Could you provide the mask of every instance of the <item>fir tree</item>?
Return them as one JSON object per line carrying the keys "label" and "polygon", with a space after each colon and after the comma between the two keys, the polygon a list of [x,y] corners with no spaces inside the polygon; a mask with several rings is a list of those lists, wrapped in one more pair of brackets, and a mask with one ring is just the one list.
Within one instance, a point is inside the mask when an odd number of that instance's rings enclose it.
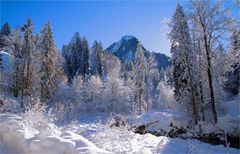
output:
{"label": "fir tree", "polygon": [[231,62],[230,65],[230,72],[229,70],[226,74],[226,80],[224,84],[224,88],[225,90],[226,91],[233,95],[238,95],[240,91],[239,86],[240,88],[240,64],[239,60],[240,56],[240,30],[234,30],[233,35],[232,33],[231,49],[230,54],[229,52]]}
{"label": "fir tree", "polygon": [[13,70],[14,68],[13,83],[13,95],[16,97],[18,97],[19,92],[23,83],[24,76],[23,71],[23,59],[21,51],[22,42],[21,37],[21,31],[20,29],[16,29],[14,32],[13,40],[14,52],[14,63]]}
{"label": "fir tree", "polygon": [[97,66],[98,74],[101,78],[103,74],[103,48],[101,42],[100,42],[98,46],[97,55]]}
{"label": "fir tree", "polygon": [[11,40],[10,35],[11,31],[10,27],[8,23],[6,23],[2,26],[0,34],[0,51],[5,50],[9,50],[9,48],[11,45]]}
{"label": "fir tree", "polygon": [[82,65],[81,71],[81,75],[85,78],[89,73],[89,52],[90,54],[88,43],[85,37],[84,39],[83,37],[82,42],[82,60],[81,67]]}
{"label": "fir tree", "polygon": [[100,76],[101,77],[103,73],[103,48],[101,42],[94,41],[92,49],[91,48],[90,61],[91,73],[92,75],[96,75],[96,74]]}
{"label": "fir tree", "polygon": [[53,38],[52,29],[50,23],[48,22],[45,26],[43,30],[43,38],[42,43],[41,60],[42,64],[41,65],[41,69],[39,73],[40,74],[41,86],[41,101],[45,102],[48,98],[49,99],[52,93],[52,92],[56,86],[57,69],[60,69],[58,68],[57,67],[57,52]]}
{"label": "fir tree", "polygon": [[1,31],[0,35],[1,33],[1,35],[5,35],[8,36],[11,32],[11,30],[9,24],[7,22],[2,26]]}
{"label": "fir tree", "polygon": [[172,56],[173,72],[174,84],[175,92],[174,96],[176,100],[182,103],[186,103],[188,110],[190,107],[190,111],[192,111],[193,119],[194,119],[194,123],[197,124],[197,120],[198,116],[197,117],[196,101],[194,88],[193,81],[191,57],[192,52],[190,36],[188,24],[182,7],[178,4],[174,15],[172,20],[171,31],[170,36],[172,44],[171,49]]}
{"label": "fir tree", "polygon": [[24,89],[26,89],[26,93],[29,95],[30,95],[32,91],[33,79],[33,74],[36,74],[32,72],[35,70],[33,69],[34,65],[33,61],[34,57],[33,53],[35,49],[35,38],[33,34],[33,24],[31,19],[29,18],[26,25],[24,25],[23,29],[24,33],[24,37],[22,49],[22,54],[24,62],[23,63],[24,81],[24,83],[21,88],[22,94],[22,99],[23,97]]}
{"label": "fir tree", "polygon": [[139,43],[138,42],[135,55],[134,68],[134,77],[136,89],[136,98],[137,114],[142,114],[147,102],[146,101],[144,98],[145,84],[147,68],[146,60],[142,49],[142,45]]}

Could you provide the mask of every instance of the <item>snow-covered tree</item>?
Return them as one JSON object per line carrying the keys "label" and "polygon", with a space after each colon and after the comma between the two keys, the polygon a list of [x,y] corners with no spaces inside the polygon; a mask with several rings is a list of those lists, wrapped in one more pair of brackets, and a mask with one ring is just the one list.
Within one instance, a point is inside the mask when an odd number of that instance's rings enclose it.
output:
{"label": "snow-covered tree", "polygon": [[147,70],[147,65],[145,57],[143,52],[141,43],[138,43],[135,55],[135,59],[133,68],[134,74],[134,78],[136,89],[136,104],[137,110],[136,108],[137,114],[141,114],[146,110],[147,104],[150,103],[146,101],[144,97],[144,92],[146,87],[145,83]]}
{"label": "snow-covered tree", "polygon": [[103,87],[104,89],[103,84],[101,78],[98,76],[96,76],[92,75],[89,80],[88,79],[87,86],[86,85],[85,90],[87,90],[88,98],[86,104],[86,108],[88,113],[90,112],[95,113],[104,112],[106,109],[105,102],[102,101],[102,97]]}
{"label": "snow-covered tree", "polygon": [[34,68],[34,61],[33,63],[34,58],[35,44],[35,38],[33,32],[33,24],[31,19],[29,18],[23,28],[24,34],[24,36],[22,48],[23,64],[24,79],[24,83],[21,88],[22,94],[22,99],[24,94],[25,93],[31,96],[31,94],[33,90],[33,84],[34,80],[33,76],[37,73],[34,73],[35,69]]}
{"label": "snow-covered tree", "polygon": [[230,64],[230,71],[227,71],[226,76],[226,80],[224,84],[224,89],[228,92],[233,95],[238,95],[240,91],[239,89],[240,85],[240,61],[239,63],[240,55],[240,30],[234,30],[233,35],[232,33],[231,44],[231,49],[229,54]]}
{"label": "snow-covered tree", "polygon": [[100,76],[102,76],[103,72],[103,48],[101,42],[94,41],[93,48],[92,46],[90,57],[90,62],[91,74],[95,74],[94,75],[96,74]]}
{"label": "snow-covered tree", "polygon": [[81,75],[82,74],[84,78],[89,74],[89,57],[90,53],[87,39],[84,37],[82,39],[82,65],[81,63],[82,67],[82,71]]}
{"label": "snow-covered tree", "polygon": [[218,89],[215,93],[216,100],[219,102],[222,100],[224,100],[224,93],[225,95],[223,88],[223,83],[225,78],[225,74],[228,69],[229,69],[228,65],[229,61],[227,57],[227,54],[225,50],[223,45],[221,44],[219,44],[215,52],[211,55],[213,55],[212,58],[213,77],[213,81],[214,89]]}
{"label": "snow-covered tree", "polygon": [[205,52],[206,62],[206,70],[209,90],[210,96],[209,103],[211,104],[211,108],[214,122],[217,123],[216,101],[214,90],[213,80],[212,73],[212,58],[211,56],[216,46],[226,33],[229,29],[229,27],[232,23],[228,10],[224,9],[221,1],[216,1],[218,2],[214,3],[210,0],[192,0],[190,1],[191,7],[191,19],[194,24],[195,28],[195,32],[196,30],[200,35],[199,39],[201,40],[201,43]]}
{"label": "snow-covered tree", "polygon": [[187,107],[187,109],[191,111],[193,119],[195,124],[197,124],[198,118],[196,104],[196,99],[194,87],[194,83],[192,72],[192,46],[191,42],[189,29],[186,17],[182,7],[178,4],[174,15],[172,20],[171,27],[170,38],[172,43],[171,50],[172,55],[173,73],[175,93],[174,95],[175,99],[181,103],[185,103]]}
{"label": "snow-covered tree", "polygon": [[8,23],[6,23],[2,26],[0,34],[0,50],[4,50],[4,47],[11,45],[9,44],[10,42],[10,38],[9,38],[11,31],[10,27]]}
{"label": "snow-covered tree", "polygon": [[174,93],[172,89],[162,81],[161,80],[158,84],[158,88],[157,86],[158,91],[158,95],[156,107],[160,109],[179,109],[179,103],[177,103],[174,99]]}
{"label": "snow-covered tree", "polygon": [[121,77],[121,63],[119,59],[111,54],[104,54],[104,69],[106,73],[106,80],[104,84],[103,101],[104,102],[105,102],[109,112],[110,111],[117,113],[124,113],[128,112],[132,110],[131,101],[131,89],[125,84],[123,79]]}
{"label": "snow-covered tree", "polygon": [[14,30],[13,35],[13,43],[14,49],[13,47],[14,59],[14,64],[13,68],[14,68],[13,80],[13,84],[12,89],[13,87],[13,95],[16,97],[18,97],[19,92],[21,89],[21,85],[22,87],[24,80],[23,65],[22,48],[21,50],[22,44],[21,31],[18,27],[18,29]]}
{"label": "snow-covered tree", "polygon": [[1,34],[2,35],[8,35],[12,32],[11,31],[9,24],[7,22],[2,26],[1,31],[0,35]]}
{"label": "snow-covered tree", "polygon": [[82,75],[84,77],[89,74],[89,50],[88,43],[85,37],[81,38],[78,32],[76,32],[68,45],[63,46],[63,51],[62,53],[65,60],[65,64],[64,69],[66,74],[67,74],[69,82],[71,82],[74,77],[78,75]]}
{"label": "snow-covered tree", "polygon": [[57,62],[59,60],[58,57],[59,56],[55,45],[53,37],[52,30],[50,23],[48,22],[44,27],[42,36],[43,36],[42,42],[41,55],[41,68],[39,72],[40,76],[41,92],[41,101],[45,102],[47,100],[51,97],[52,93],[52,92],[56,87],[56,81],[59,73],[58,71],[62,69],[58,67]]}

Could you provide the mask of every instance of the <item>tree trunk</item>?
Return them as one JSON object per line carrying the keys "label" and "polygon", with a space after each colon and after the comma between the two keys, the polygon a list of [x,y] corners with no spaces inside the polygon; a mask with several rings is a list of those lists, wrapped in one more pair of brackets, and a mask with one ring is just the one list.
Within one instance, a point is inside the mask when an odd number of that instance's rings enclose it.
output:
{"label": "tree trunk", "polygon": [[204,113],[205,109],[205,105],[203,95],[202,83],[200,80],[199,85],[199,87],[200,91],[199,89],[200,93],[201,107],[200,111],[201,110],[202,117],[202,121],[205,121],[205,111]]}
{"label": "tree trunk", "polygon": [[207,59],[207,71],[209,84],[210,94],[210,101],[212,109],[213,116],[214,120],[214,123],[217,123],[217,114],[215,104],[215,100],[213,86],[212,78],[211,69],[211,62],[210,51],[209,51],[210,49],[207,41],[207,37],[205,33],[204,35],[204,40],[206,53]]}
{"label": "tree trunk", "polygon": [[198,121],[198,116],[196,106],[196,102],[195,91],[193,86],[193,82],[192,78],[193,78],[191,71],[189,60],[188,54],[187,54],[185,50],[185,56],[187,64],[187,69],[190,81],[190,85],[192,98],[192,108],[193,112],[194,120],[195,125],[197,125]]}

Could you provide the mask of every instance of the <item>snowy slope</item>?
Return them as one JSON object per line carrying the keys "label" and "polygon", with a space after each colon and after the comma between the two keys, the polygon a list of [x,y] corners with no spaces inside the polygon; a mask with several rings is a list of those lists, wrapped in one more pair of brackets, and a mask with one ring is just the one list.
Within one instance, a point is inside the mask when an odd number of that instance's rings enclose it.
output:
{"label": "snowy slope", "polygon": [[[36,128],[28,125],[24,122],[20,116],[8,113],[5,113],[0,115],[0,126],[1,130],[0,137],[0,143],[1,153],[52,153],[50,154],[59,153],[57,154],[66,153],[102,153],[100,154],[109,153],[128,153],[132,154],[163,153],[236,153],[240,152],[238,149],[228,148],[228,149],[221,145],[219,146],[213,146],[209,144],[203,143],[197,140],[187,140],[175,138],[170,138],[162,136],[161,137],[157,137],[150,134],[141,135],[133,133],[126,128],[115,128],[117,127],[110,128],[107,126],[100,123],[91,123],[91,120],[95,121],[93,116],[83,118],[86,123],[78,123],[78,122],[58,127],[51,123],[40,125]],[[99,117],[95,117],[95,119]]]}
{"label": "snowy slope", "polygon": [[6,73],[10,73],[12,70],[12,64],[13,56],[10,54],[4,51],[0,51],[0,68],[1,72]]}

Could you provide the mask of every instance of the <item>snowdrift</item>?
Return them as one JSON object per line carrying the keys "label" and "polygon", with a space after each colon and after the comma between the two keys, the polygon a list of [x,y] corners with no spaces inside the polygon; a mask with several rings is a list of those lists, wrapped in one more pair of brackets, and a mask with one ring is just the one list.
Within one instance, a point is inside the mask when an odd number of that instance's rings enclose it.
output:
{"label": "snowdrift", "polygon": [[91,124],[90,119],[95,120],[100,117],[86,116],[81,118],[87,120],[87,123],[83,122],[79,123],[79,122],[69,124],[58,127],[52,123],[43,124],[36,127],[32,127],[26,124],[22,119],[22,117],[14,114],[4,113],[0,115],[0,126],[1,130],[0,137],[0,145],[1,153],[36,153],[53,154],[57,153],[60,154],[66,153],[73,154],[78,153],[85,154],[125,153],[136,154],[161,153],[165,154],[174,153],[233,153],[240,153],[239,149],[229,148],[224,147],[223,145],[215,146],[195,140],[175,138],[171,138],[163,136],[156,137],[156,136],[149,134],[140,135],[132,132],[125,128],[117,127],[113,127],[111,128],[95,121]]}
{"label": "snowdrift", "polygon": [[35,153],[56,154],[67,153],[71,154],[76,153],[99,153],[103,154],[108,152],[97,147],[92,143],[82,136],[69,131],[61,132],[59,130],[54,124],[43,125],[38,128],[33,128],[28,126],[21,121],[21,117],[9,113],[4,114],[0,114],[0,118],[1,119],[0,124],[1,131],[0,138],[0,143],[1,153]]}

